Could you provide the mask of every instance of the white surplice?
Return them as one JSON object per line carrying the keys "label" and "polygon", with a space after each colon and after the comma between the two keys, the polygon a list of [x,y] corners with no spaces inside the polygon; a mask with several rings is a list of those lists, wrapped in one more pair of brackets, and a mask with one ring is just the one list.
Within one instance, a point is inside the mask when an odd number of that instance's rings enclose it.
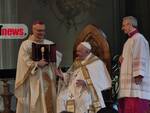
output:
{"label": "white surplice", "polygon": [[[37,66],[37,62],[33,61],[31,57],[32,53],[32,46],[33,40],[32,42],[31,38],[33,35],[26,40],[22,42],[19,52],[18,57],[17,70],[16,74],[15,91],[15,95],[17,99],[17,104],[16,113],[55,113],[55,109],[54,107],[56,106],[54,101],[55,101],[56,92],[55,83],[55,76],[53,70],[55,67],[54,65],[50,63],[48,66],[46,66],[43,68],[42,69]],[[57,65],[60,63],[62,55],[61,53],[57,51],[56,56],[57,54]],[[50,41],[45,39],[40,43],[45,44],[52,44],[54,43]],[[51,100],[51,103],[50,101],[48,102],[47,100]],[[48,106],[46,105],[49,103],[50,103]]]}
{"label": "white surplice", "polygon": [[[124,46],[122,55],[123,59],[122,63],[121,64],[120,81],[120,85],[119,98],[128,97],[138,97],[143,99],[147,99],[150,100],[150,60],[149,45],[147,41],[142,34],[138,33],[137,33],[132,36],[132,37],[127,40]],[[136,85],[134,80],[134,76],[135,77],[139,75],[141,75],[144,77],[142,82],[140,85]]]}

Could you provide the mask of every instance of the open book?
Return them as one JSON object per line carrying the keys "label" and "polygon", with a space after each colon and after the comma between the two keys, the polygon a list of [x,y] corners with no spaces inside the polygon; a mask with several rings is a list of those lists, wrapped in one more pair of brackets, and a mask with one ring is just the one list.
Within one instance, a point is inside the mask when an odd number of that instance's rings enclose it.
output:
{"label": "open book", "polygon": [[43,59],[47,61],[48,62],[56,62],[56,44],[42,44],[32,43],[32,58],[34,61],[38,61]]}

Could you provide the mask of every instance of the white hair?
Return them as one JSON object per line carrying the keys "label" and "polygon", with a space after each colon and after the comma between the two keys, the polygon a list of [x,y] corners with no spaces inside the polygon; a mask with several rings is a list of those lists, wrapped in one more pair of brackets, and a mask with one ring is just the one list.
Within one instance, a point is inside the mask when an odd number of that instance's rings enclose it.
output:
{"label": "white hair", "polygon": [[127,16],[123,18],[123,21],[126,20],[131,24],[132,24],[133,27],[137,27],[138,25],[137,19],[135,17],[131,16]]}

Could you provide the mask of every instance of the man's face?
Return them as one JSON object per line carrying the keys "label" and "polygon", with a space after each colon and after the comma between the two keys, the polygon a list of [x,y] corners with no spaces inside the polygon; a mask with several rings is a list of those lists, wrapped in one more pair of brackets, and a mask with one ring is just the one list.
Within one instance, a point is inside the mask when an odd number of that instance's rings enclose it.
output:
{"label": "man's face", "polygon": [[43,24],[35,24],[34,26],[33,24],[32,32],[33,30],[33,34],[38,40],[42,40],[44,38],[45,32],[45,25]]}
{"label": "man's face", "polygon": [[84,60],[89,54],[89,50],[82,45],[81,44],[77,46],[76,53],[76,59],[79,60]]}
{"label": "man's face", "polygon": [[123,20],[122,25],[122,29],[126,35],[127,34],[131,31],[131,27],[132,25],[127,21],[129,20]]}

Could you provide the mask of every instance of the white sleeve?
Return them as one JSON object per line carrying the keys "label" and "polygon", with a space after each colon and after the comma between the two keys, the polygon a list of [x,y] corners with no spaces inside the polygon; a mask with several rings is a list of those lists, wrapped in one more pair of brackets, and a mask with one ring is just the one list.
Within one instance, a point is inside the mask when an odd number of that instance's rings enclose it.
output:
{"label": "white sleeve", "polygon": [[62,53],[61,53],[58,51],[56,51],[56,66],[58,67],[60,64],[62,60]]}
{"label": "white sleeve", "polygon": [[146,40],[142,37],[135,37],[138,39],[135,39],[133,49],[133,77],[137,77],[136,76],[140,75],[144,76],[146,71],[146,64],[147,64],[149,57],[148,59],[149,55],[148,56],[149,52],[149,46]]}

